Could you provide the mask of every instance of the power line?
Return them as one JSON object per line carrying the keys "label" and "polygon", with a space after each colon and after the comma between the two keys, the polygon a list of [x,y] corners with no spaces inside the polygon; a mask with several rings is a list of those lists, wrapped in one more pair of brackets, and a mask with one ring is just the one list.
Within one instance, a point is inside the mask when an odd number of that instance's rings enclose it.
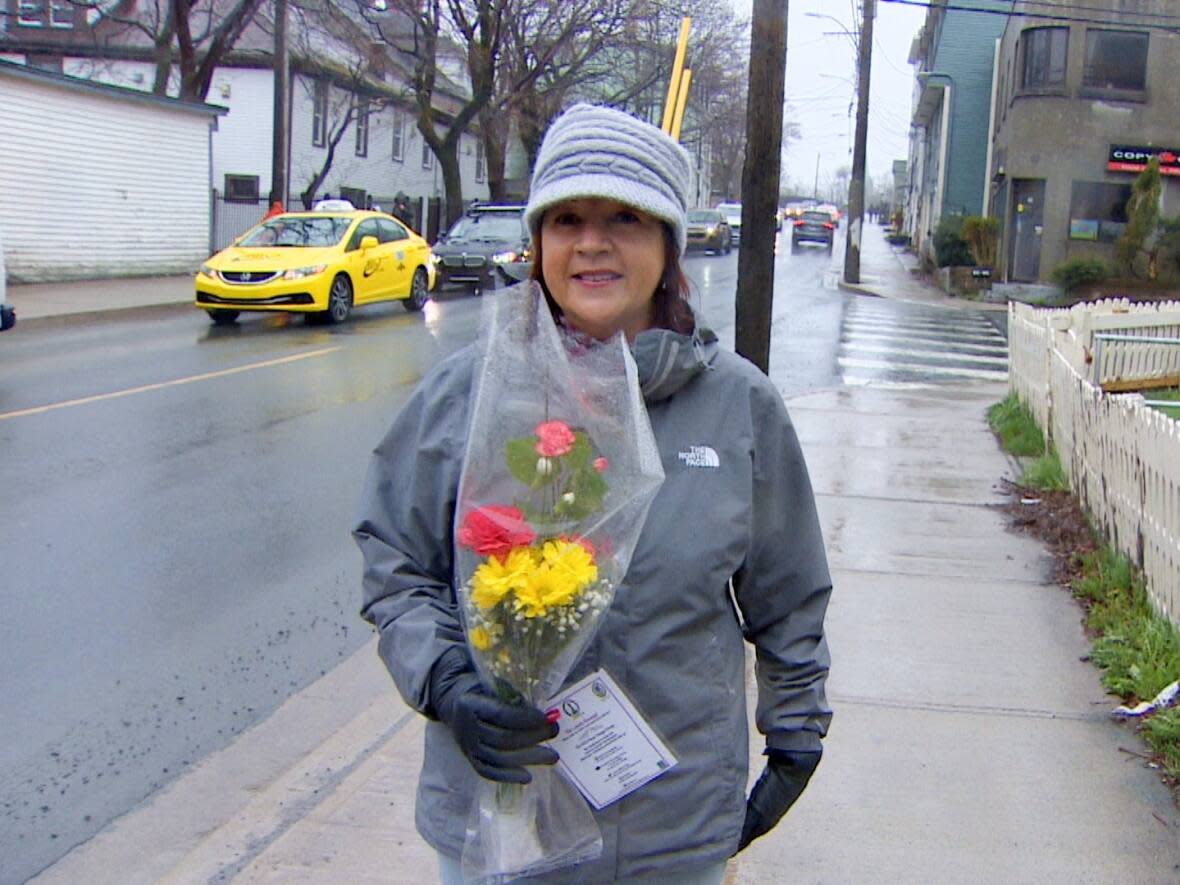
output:
{"label": "power line", "polygon": [[[1119,18],[1109,18],[1101,19],[1078,16],[1031,11],[1010,11],[961,5],[934,3],[929,0],[881,0],[886,3],[929,9],[940,9],[1010,17],[1104,25],[1118,24],[1129,25],[1136,28],[1174,33],[1180,32],[1180,24],[1169,26],[1157,24],[1124,21]],[[1131,13],[1109,10],[1107,15],[1143,16],[1148,15],[1143,13]],[[1169,20],[1180,22],[1180,15],[1151,14],[1156,17],[1165,17]],[[1074,8],[1065,6],[1053,6],[1058,9]]]}

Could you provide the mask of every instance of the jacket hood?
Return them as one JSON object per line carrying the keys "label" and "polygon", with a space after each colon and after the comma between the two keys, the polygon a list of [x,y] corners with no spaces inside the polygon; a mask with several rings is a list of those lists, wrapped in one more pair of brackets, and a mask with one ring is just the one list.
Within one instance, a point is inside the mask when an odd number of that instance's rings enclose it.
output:
{"label": "jacket hood", "polygon": [[719,348],[717,335],[701,325],[698,318],[694,332],[684,334],[665,329],[650,329],[637,334],[631,348],[637,367],[641,391],[648,404],[668,399],[713,363]]}

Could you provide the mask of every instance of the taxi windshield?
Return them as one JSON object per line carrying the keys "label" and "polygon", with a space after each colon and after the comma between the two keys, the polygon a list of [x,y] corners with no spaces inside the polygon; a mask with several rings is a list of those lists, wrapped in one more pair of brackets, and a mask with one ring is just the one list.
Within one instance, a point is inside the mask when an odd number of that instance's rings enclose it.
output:
{"label": "taxi windshield", "polygon": [[352,222],[352,218],[335,216],[302,217],[280,216],[266,221],[236,245],[244,247],[323,247],[335,245],[341,241]]}

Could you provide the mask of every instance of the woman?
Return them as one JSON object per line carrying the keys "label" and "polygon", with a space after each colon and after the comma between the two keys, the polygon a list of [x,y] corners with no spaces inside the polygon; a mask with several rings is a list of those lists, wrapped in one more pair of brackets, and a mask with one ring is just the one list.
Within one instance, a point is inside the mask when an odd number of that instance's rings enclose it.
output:
{"label": "woman", "polygon": [[[831,584],[808,476],[792,425],[774,385],[746,360],[718,348],[716,337],[698,323],[687,302],[687,284],[678,264],[685,246],[688,157],[672,139],[654,127],[612,109],[577,105],[552,124],[538,155],[526,217],[534,237],[534,274],[565,333],[603,340],[622,331],[630,344],[666,477],[647,518],[626,578],[578,670],[600,667],[610,673],[678,759],[674,768],[596,814],[605,845],[598,860],[530,881],[720,883],[727,858],[773,827],[805,787],[818,763],[830,715],[824,695],[829,657],[822,627]],[[380,630],[380,652],[405,700],[429,718],[416,817],[419,832],[439,852],[442,881],[460,882],[458,860],[477,777],[526,783],[529,765],[553,764],[557,755],[542,743],[557,733],[539,710],[505,705],[482,690],[465,647],[452,581],[453,519],[476,355],[471,347],[442,362],[423,382],[374,454],[355,535],[365,558],[364,616]],[[743,639],[757,649],[757,726],[766,737],[767,766],[747,801],[748,749]]]}

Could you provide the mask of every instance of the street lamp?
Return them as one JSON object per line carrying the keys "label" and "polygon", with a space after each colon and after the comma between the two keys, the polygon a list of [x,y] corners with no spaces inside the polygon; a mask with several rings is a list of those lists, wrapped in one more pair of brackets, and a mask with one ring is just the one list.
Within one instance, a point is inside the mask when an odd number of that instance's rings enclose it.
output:
{"label": "street lamp", "polygon": [[[950,146],[953,123],[953,119],[951,114],[954,91],[957,87],[953,75],[941,72],[923,71],[916,74],[917,79],[925,85],[943,89],[943,123],[941,127],[941,133],[939,153],[939,176],[937,185],[935,206],[937,207],[938,217],[942,216],[948,167],[950,160]],[[939,84],[929,82],[935,80],[947,82]]]}

